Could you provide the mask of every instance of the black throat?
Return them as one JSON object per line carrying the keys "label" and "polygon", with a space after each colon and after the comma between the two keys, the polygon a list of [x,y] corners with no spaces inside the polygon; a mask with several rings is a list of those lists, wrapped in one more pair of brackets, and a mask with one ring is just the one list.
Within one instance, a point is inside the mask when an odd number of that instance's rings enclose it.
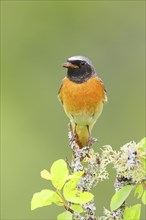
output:
{"label": "black throat", "polygon": [[75,69],[73,68],[69,68],[67,74],[67,78],[68,78],[72,81],[78,83],[82,83],[86,81],[93,76],[97,75],[96,74],[91,72],[85,72],[87,71],[83,72],[80,68]]}

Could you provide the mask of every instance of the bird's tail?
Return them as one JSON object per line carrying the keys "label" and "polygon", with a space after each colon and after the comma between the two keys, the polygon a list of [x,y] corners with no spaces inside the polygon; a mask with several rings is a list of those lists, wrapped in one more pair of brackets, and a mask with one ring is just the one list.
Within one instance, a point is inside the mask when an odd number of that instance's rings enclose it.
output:
{"label": "bird's tail", "polygon": [[78,144],[80,148],[84,148],[83,147],[88,145],[89,138],[90,134],[89,135],[89,130],[88,126],[81,126],[72,124],[72,128],[76,136],[77,140],[77,144]]}

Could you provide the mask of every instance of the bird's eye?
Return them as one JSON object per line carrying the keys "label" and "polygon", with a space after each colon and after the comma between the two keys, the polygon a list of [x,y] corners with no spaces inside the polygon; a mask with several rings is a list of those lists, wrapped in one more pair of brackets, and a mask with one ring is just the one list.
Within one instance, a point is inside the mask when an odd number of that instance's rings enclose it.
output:
{"label": "bird's eye", "polygon": [[82,66],[86,64],[85,63],[84,61],[81,61],[81,64]]}

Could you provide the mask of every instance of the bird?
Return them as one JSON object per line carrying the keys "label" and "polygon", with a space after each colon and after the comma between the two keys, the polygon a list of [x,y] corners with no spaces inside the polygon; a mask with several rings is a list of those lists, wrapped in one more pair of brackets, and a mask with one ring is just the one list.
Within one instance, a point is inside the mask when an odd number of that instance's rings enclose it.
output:
{"label": "bird", "polygon": [[74,137],[80,149],[84,148],[83,147],[92,145],[93,138],[91,136],[91,132],[94,125],[97,120],[102,112],[104,103],[107,101],[107,94],[102,80],[98,77],[94,67],[91,61],[87,57],[78,55],[80,56],[73,56],[67,59],[67,61],[61,66],[67,69],[67,75],[62,82],[58,93],[58,97],[63,106],[64,110],[66,114],[70,120],[71,129]]}

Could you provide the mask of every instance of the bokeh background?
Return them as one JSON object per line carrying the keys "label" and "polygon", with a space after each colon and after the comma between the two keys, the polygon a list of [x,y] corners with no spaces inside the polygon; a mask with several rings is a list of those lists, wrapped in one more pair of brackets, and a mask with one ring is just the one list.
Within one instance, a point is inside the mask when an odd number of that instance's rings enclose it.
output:
{"label": "bokeh background", "polygon": [[[38,209],[34,211],[30,211],[30,203],[33,193],[37,192],[44,188],[52,187],[50,183],[40,178],[40,171],[44,169],[49,169],[51,165],[55,160],[60,159],[71,158],[71,151],[68,146],[67,129],[68,120],[57,98],[57,94],[62,80],[66,73],[66,69],[61,68],[61,64],[69,57],[75,55],[83,55],[89,57],[92,61],[99,75],[102,79],[106,87],[109,101],[105,104],[103,113],[93,129],[93,136],[98,138],[99,146],[109,144],[117,150],[126,143],[132,140],[138,141],[143,137],[145,132],[144,125],[144,94],[145,85],[144,72],[144,62],[145,58],[144,49],[144,29],[145,25],[144,14],[144,1],[1,1],[1,39],[2,43],[1,47],[2,51],[1,57],[2,83],[2,145],[1,149],[2,157],[2,167],[1,171],[2,183],[2,188],[1,219],[56,219],[57,214],[64,210],[55,206]],[[110,199],[114,192],[113,184],[115,172],[109,168],[111,175],[110,179],[104,183],[100,183],[92,192],[96,195],[97,215],[102,215],[102,206],[109,208]],[[130,200],[132,205],[136,201]]]}

